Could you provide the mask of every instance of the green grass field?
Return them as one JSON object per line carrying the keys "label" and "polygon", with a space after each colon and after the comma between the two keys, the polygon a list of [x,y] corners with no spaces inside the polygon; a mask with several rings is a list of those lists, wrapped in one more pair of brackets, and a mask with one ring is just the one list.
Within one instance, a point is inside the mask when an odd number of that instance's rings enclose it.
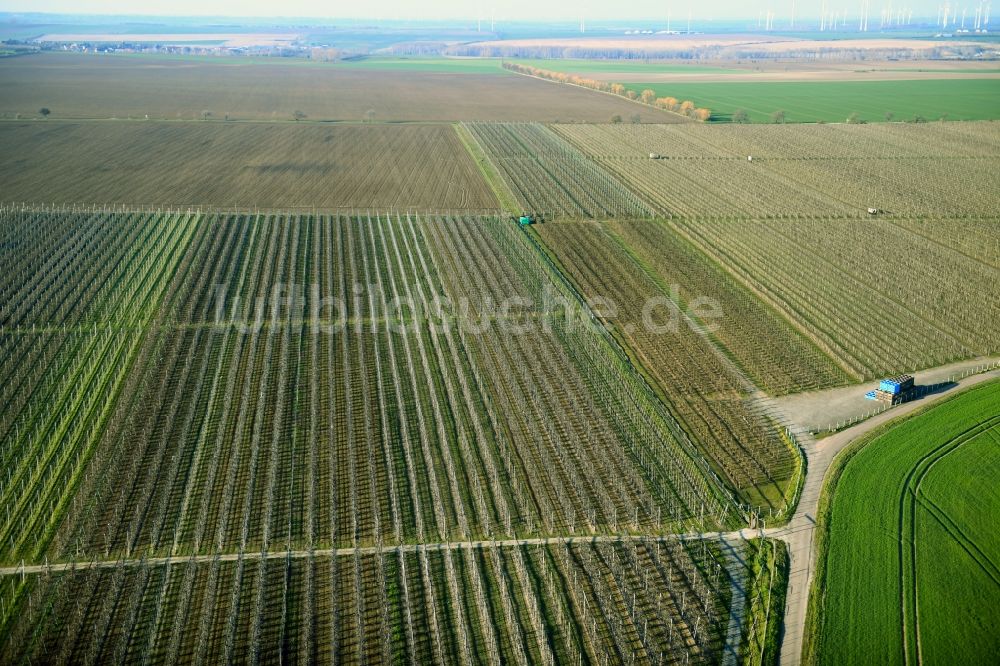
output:
{"label": "green grass field", "polygon": [[512,62],[548,70],[585,75],[593,73],[647,73],[652,74],[675,73],[703,74],[724,73],[748,73],[746,70],[723,68],[692,63],[668,62],[658,62],[612,59],[605,60],[599,59],[511,59]]}
{"label": "green grass field", "polygon": [[354,60],[346,60],[335,63],[336,67],[355,69],[390,70],[410,70],[426,72],[446,72],[488,74],[510,74],[500,66],[500,59],[494,58],[461,58],[439,57],[367,57]]}
{"label": "green grass field", "polygon": [[220,56],[192,54],[121,53],[105,55],[102,57],[146,61],[174,61],[236,66],[259,65],[316,67],[338,69],[392,71],[410,71],[442,73],[493,74],[513,75],[501,67],[500,58],[417,57],[389,56],[361,57],[330,62],[299,57],[294,58],[259,56],[245,56],[220,60]]}
{"label": "green grass field", "polygon": [[630,83],[628,87],[637,90],[651,88],[660,96],[672,96],[682,100],[689,99],[699,107],[711,108],[715,120],[727,121],[736,109],[746,109],[752,122],[770,122],[772,113],[779,109],[785,111],[787,122],[843,122],[854,112],[867,122],[884,121],[886,112],[894,114],[894,120],[909,120],[919,115],[928,120],[936,120],[946,114],[949,120],[979,120],[1000,118],[1000,81],[987,79],[971,79],[953,80],[923,80],[836,82],[713,82],[691,83]]}
{"label": "green grass field", "polygon": [[995,630],[996,609],[1000,603],[1000,541],[995,529],[1000,496],[996,480],[1000,474],[1000,382],[991,382],[934,406],[869,441],[843,466],[825,521],[828,526],[814,593],[817,602],[816,631],[809,653],[812,663],[986,663],[1000,651],[1000,635]]}

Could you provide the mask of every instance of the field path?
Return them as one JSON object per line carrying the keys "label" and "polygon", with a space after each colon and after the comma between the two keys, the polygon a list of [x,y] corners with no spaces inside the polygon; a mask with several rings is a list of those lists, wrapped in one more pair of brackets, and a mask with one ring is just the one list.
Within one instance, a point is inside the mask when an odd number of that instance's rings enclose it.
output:
{"label": "field path", "polygon": [[[630,540],[652,542],[665,542],[679,537],[677,535],[655,536],[636,534],[614,534],[570,537],[546,537],[519,539],[458,541],[384,546],[380,551],[385,554],[396,553],[472,550],[525,546],[555,545],[564,543],[575,544],[626,542]],[[240,560],[241,553],[235,552],[141,558],[109,559],[98,559],[87,561],[34,564],[0,567],[0,576],[14,576],[66,571],[72,569],[104,568],[148,566],[160,566],[196,563],[228,562]],[[330,549],[298,550],[243,551],[242,556],[244,561],[303,559],[313,556],[317,557],[365,555],[377,554],[380,549],[376,546],[361,546]],[[739,533],[733,533],[733,539],[739,538]]]}

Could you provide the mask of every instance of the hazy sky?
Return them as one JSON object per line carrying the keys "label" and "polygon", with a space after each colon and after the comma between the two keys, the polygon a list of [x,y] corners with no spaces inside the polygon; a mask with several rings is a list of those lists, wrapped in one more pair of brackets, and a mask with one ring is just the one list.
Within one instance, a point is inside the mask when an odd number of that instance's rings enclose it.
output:
{"label": "hazy sky", "polygon": [[[759,11],[771,8],[777,16],[788,16],[794,0],[714,0],[710,3],[690,0],[479,0],[357,0],[349,2],[342,0],[181,0],[65,0],[0,0],[0,11],[26,11],[89,14],[205,15],[226,16],[274,16],[392,18],[464,19],[481,15],[487,18],[494,9],[498,19],[577,20],[583,7],[589,19],[618,18],[624,19],[665,17],[669,6],[674,18],[686,17],[689,9],[695,18],[741,18],[756,17]],[[895,0],[892,4],[895,8],[908,7],[914,9],[914,15],[935,15],[941,0]],[[832,11],[846,10],[848,17],[859,15],[861,0],[827,0],[827,7]],[[819,16],[822,0],[795,0],[797,17]],[[980,0],[952,0],[953,6],[967,7],[972,15]],[[877,15],[889,0],[871,0],[871,13]]]}

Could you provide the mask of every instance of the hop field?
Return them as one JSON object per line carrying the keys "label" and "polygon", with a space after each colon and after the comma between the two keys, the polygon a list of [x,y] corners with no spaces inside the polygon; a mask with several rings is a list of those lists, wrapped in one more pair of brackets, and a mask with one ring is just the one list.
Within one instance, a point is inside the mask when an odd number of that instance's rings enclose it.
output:
{"label": "hop field", "polygon": [[339,661],[580,661],[635,654],[642,663],[713,662],[722,651],[731,577],[709,546],[656,537],[742,522],[730,495],[675,421],[529,237],[508,221],[492,217],[155,213],[100,209],[3,209],[0,248],[12,270],[1,278],[0,347],[4,383],[0,449],[8,471],[0,486],[8,511],[0,522],[0,560],[9,565],[0,579],[0,661],[231,660],[237,655],[309,661],[337,654]]}
{"label": "hop field", "polygon": [[[791,126],[607,125],[559,125],[552,128],[631,188],[663,217],[758,217],[775,218],[864,216],[870,206],[900,217],[992,215],[1000,208],[999,130],[996,122],[965,123]],[[649,153],[660,155],[661,159],[649,160]]]}
{"label": "hop field", "polygon": [[[795,458],[773,425],[752,409],[740,378],[714,349],[697,321],[690,320],[685,302],[671,300],[671,290],[655,273],[650,275],[608,230],[594,223],[547,223],[538,227],[539,234],[582,293],[593,305],[597,314],[633,354],[651,376],[675,415],[723,477],[734,487],[740,489],[747,503],[770,505],[773,510],[785,509],[781,494],[795,467]],[[648,308],[653,299],[661,299],[661,306]]]}
{"label": "hop field", "polygon": [[[762,584],[739,573],[738,554],[689,537],[784,515],[796,501],[802,473],[793,435],[765,397],[836,386],[1000,351],[997,132],[992,124],[719,128],[471,123],[461,125],[13,121],[0,126],[0,138],[16,148],[0,157],[5,199],[111,200],[119,206],[0,204],[0,499],[0,663],[313,661],[440,663],[717,663],[736,650],[741,632],[765,647],[775,624],[741,626],[730,610],[763,608]],[[520,208],[544,222],[524,229],[505,216]],[[757,557],[750,578],[776,565]]]}
{"label": "hop field", "polygon": [[708,300],[719,305],[722,317],[711,322],[716,325],[711,338],[721,344],[740,370],[771,396],[837,386],[848,381],[847,374],[777,312],[763,303],[734,277],[665,224],[659,221],[645,222],[614,220],[606,225],[630,251],[647,272],[661,285],[676,285],[680,305]]}
{"label": "hop field", "polygon": [[[2,486],[13,507],[2,523],[2,554],[7,562],[99,554],[106,557],[269,550],[277,544],[305,548],[530,535],[615,533],[626,528],[660,532],[727,521],[726,499],[679,436],[680,430],[572,300],[550,313],[542,310],[543,290],[552,285],[538,254],[512,225],[492,219],[309,216],[142,215],[100,212],[6,214],[6,251],[13,254],[30,238],[49,262],[28,263],[5,278],[16,309],[2,312],[5,389],[2,452],[13,470]],[[514,297],[516,310],[495,306]],[[466,309],[446,310],[445,303],[468,304]],[[108,264],[124,272],[103,274]]]}
{"label": "hop field", "polygon": [[39,660],[52,664],[119,661],[227,663],[251,658],[267,663],[571,663],[627,660],[639,664],[717,663],[722,653],[731,596],[729,577],[720,555],[702,544],[637,539],[620,542],[574,543],[559,541],[525,546],[492,542],[456,548],[413,547],[333,553],[308,551],[244,557],[137,561],[95,567],[85,563],[29,575],[24,611],[13,622],[2,643],[4,664]]}
{"label": "hop field", "polygon": [[615,177],[588,158],[548,128],[540,124],[468,123],[463,126],[469,131],[504,178],[523,210],[563,217],[609,217],[613,216],[642,217],[652,215],[652,210]]}
{"label": "hop field", "polygon": [[1000,346],[995,295],[1000,287],[1000,271],[994,266],[952,249],[969,241],[958,241],[970,221],[941,219],[917,224],[926,236],[912,232],[914,222],[876,221],[840,220],[761,221],[757,220],[679,221],[675,227],[779,311],[857,380],[944,364],[950,361],[994,353]]}

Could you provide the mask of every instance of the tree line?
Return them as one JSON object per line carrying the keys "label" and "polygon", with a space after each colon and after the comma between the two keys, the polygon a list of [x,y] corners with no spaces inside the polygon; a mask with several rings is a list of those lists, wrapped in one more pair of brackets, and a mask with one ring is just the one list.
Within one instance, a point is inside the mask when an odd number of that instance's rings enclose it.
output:
{"label": "tree line", "polygon": [[650,88],[639,91],[631,89],[620,83],[606,82],[561,72],[553,71],[516,63],[504,62],[502,68],[518,73],[586,88],[611,94],[653,107],[681,114],[696,120],[704,122],[711,118],[711,111],[707,108],[699,108],[690,100],[679,101],[676,97],[657,97],[656,92]]}

